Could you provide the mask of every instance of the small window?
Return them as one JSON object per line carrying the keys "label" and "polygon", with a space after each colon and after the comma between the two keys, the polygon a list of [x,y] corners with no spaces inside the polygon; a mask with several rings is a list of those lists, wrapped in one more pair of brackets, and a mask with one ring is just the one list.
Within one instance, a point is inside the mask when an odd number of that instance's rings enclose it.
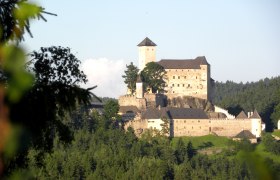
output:
{"label": "small window", "polygon": [[177,86],[179,87],[181,85],[178,84]]}
{"label": "small window", "polygon": [[174,87],[174,84],[172,84],[172,87]]}
{"label": "small window", "polygon": [[180,76],[178,76],[178,79],[180,79]]}
{"label": "small window", "polygon": [[172,92],[175,93],[175,91]]}
{"label": "small window", "polygon": [[173,76],[173,79],[175,79],[175,76]]}
{"label": "small window", "polygon": [[193,130],[193,125],[192,128]]}
{"label": "small window", "polygon": [[186,79],[186,76],[183,77]]}
{"label": "small window", "polygon": [[181,85],[184,87],[184,84]]}
{"label": "small window", "polygon": [[186,120],[184,120],[184,123],[186,123]]}

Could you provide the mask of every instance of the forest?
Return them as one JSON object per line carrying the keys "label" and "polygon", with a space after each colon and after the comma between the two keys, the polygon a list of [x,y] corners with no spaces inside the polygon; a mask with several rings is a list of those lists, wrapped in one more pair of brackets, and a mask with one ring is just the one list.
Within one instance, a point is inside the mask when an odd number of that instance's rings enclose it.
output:
{"label": "forest", "polygon": [[[221,151],[206,155],[201,151],[215,145],[209,140],[203,141],[201,145],[195,145],[195,142],[184,138],[172,138],[163,136],[161,132],[146,131],[141,138],[135,136],[133,129],[124,130],[121,118],[118,114],[119,106],[116,101],[106,98],[103,113],[88,108],[93,98],[102,101],[92,92],[97,86],[85,89],[79,85],[87,82],[87,77],[80,69],[80,60],[73,55],[70,48],[58,46],[43,47],[30,53],[26,57],[26,51],[20,46],[24,33],[32,36],[29,19],[45,19],[44,15],[56,15],[45,11],[42,7],[24,0],[18,0],[12,1],[0,0],[1,37],[0,42],[0,179],[279,179],[280,159],[279,161],[280,147],[279,142],[274,139],[275,134],[264,133],[262,142],[258,144],[252,144],[246,139],[237,142],[226,140]],[[216,90],[217,96],[214,102],[222,106],[233,110],[240,109],[249,110],[255,107],[265,118],[269,108],[266,121],[270,122],[279,117],[280,110],[278,88],[279,90],[279,77],[244,85],[231,82],[221,83],[216,83]]]}
{"label": "forest", "polygon": [[228,109],[231,114],[236,115],[243,110],[246,112],[257,110],[265,123],[266,123],[266,130],[271,132],[275,128],[277,127],[277,122],[280,116],[279,112],[280,108],[280,77],[275,77],[262,79],[256,82],[237,83],[230,81],[226,81],[225,83],[221,82],[215,82],[214,93],[215,95],[213,101],[214,104],[222,107]]}

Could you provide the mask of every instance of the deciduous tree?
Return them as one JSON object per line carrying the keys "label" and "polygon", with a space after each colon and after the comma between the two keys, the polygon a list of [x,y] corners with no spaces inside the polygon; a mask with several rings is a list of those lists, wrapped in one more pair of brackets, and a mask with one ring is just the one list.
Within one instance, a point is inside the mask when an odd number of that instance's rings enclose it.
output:
{"label": "deciduous tree", "polygon": [[166,72],[164,68],[160,65],[154,62],[149,62],[151,63],[147,63],[146,66],[141,73],[141,76],[144,83],[144,88],[146,92],[150,90],[148,89],[151,89],[152,93],[161,92],[163,92],[166,85],[165,81],[166,77]]}

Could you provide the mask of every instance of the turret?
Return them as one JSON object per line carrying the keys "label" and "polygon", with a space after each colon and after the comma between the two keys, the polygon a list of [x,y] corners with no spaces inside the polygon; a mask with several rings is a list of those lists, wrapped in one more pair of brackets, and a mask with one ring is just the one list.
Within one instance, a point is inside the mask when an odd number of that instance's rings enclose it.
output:
{"label": "turret", "polygon": [[142,42],[138,44],[139,50],[139,70],[142,71],[147,63],[151,62],[155,62],[156,60],[156,46],[158,46],[147,37],[142,41]]}
{"label": "turret", "polygon": [[143,83],[141,79],[140,75],[138,75],[136,83],[136,98],[143,98],[144,96],[143,87]]}
{"label": "turret", "polygon": [[253,135],[255,135],[258,139],[261,135],[262,127],[262,122],[261,118],[256,110],[255,110],[252,115],[253,116],[249,117],[251,120],[252,126],[250,127],[252,127],[251,131]]}

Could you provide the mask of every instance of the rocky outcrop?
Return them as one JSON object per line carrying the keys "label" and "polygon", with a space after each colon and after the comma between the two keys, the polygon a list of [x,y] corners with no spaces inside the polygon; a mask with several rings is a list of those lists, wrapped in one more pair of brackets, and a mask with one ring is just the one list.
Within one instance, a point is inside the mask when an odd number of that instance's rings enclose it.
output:
{"label": "rocky outcrop", "polygon": [[168,99],[168,107],[172,107],[189,108],[202,109],[206,112],[214,112],[214,106],[211,102],[207,100],[194,97],[186,96],[182,97],[178,97],[170,99]]}

